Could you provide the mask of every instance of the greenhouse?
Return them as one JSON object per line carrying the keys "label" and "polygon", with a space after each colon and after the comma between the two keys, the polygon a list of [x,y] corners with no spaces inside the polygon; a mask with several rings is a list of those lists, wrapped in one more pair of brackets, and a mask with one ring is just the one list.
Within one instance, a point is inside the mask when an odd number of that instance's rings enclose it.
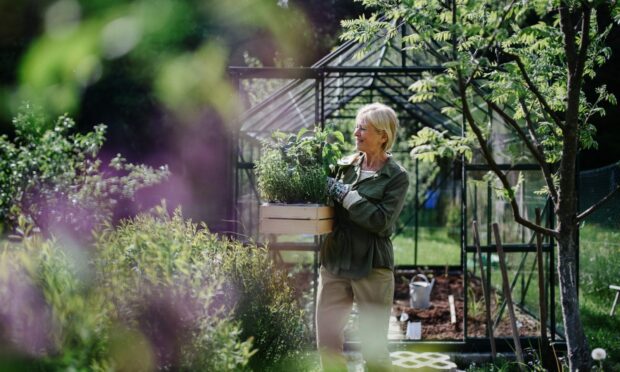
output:
{"label": "greenhouse", "polygon": [[[547,238],[541,243],[544,285],[538,288],[536,235],[514,221],[509,204],[497,195],[495,181],[487,177],[490,167],[476,156],[468,163],[461,158],[439,159],[431,164],[411,159],[409,138],[423,128],[431,128],[450,136],[463,136],[464,130],[462,111],[454,97],[444,96],[425,102],[411,100],[411,86],[442,70],[442,63],[448,59],[439,52],[425,53],[405,48],[402,39],[411,33],[410,25],[398,25],[400,33],[391,39],[380,33],[364,44],[346,42],[309,68],[270,68],[230,67],[229,72],[249,107],[238,120],[236,135],[238,147],[232,151],[236,163],[235,198],[233,206],[236,234],[258,241],[269,240],[269,246],[283,262],[300,260],[316,267],[318,263],[316,254],[321,237],[312,235],[280,238],[259,234],[259,199],[253,165],[260,155],[261,143],[276,131],[296,133],[302,128],[331,127],[345,133],[345,138],[351,138],[356,110],[364,104],[377,101],[392,106],[399,114],[400,130],[393,156],[406,167],[410,176],[410,190],[393,240],[397,268],[394,315],[401,318],[401,311],[420,318],[422,326],[422,338],[414,340],[406,338],[404,326],[393,320],[389,341],[404,348],[408,345],[436,350],[490,351],[485,315],[482,286],[491,293],[497,349],[508,351],[513,350],[496,242],[491,225],[497,221],[508,268],[522,343],[533,343],[540,334],[540,298],[544,299],[547,311],[543,316],[552,342],[562,344],[561,317],[556,306],[557,291],[553,250],[554,243]],[[494,114],[480,94],[472,111],[488,123],[490,143],[500,167],[511,180],[520,182],[517,196],[522,215],[533,220],[538,208],[544,223],[551,228],[554,223],[545,197],[534,192],[545,186],[538,173],[539,167],[533,164],[508,129],[503,119]],[[416,274],[424,274],[434,282],[431,298],[432,310],[418,312],[409,310],[409,282]],[[275,87],[259,101],[250,103],[251,88],[269,81]],[[477,256],[472,227],[475,220],[479,230],[481,261]],[[356,340],[352,330],[347,344],[354,345]]]}

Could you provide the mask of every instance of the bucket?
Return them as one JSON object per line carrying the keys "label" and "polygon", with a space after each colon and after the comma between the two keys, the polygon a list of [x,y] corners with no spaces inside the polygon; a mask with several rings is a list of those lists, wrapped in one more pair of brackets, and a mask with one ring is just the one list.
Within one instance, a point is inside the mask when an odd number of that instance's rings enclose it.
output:
{"label": "bucket", "polygon": [[[412,308],[423,309],[430,307],[430,295],[435,281],[434,277],[430,283],[426,276],[422,274],[418,274],[414,276],[409,284],[410,292],[410,305]],[[423,280],[418,280],[419,277]]]}

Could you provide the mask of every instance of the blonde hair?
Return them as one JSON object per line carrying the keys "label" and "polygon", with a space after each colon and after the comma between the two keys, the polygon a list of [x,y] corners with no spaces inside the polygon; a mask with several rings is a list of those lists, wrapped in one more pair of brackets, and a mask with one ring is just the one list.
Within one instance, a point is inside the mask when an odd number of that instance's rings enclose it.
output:
{"label": "blonde hair", "polygon": [[387,105],[380,103],[373,103],[364,106],[359,109],[356,118],[356,122],[370,125],[377,131],[385,133],[387,137],[387,141],[383,145],[383,150],[388,151],[391,149],[396,139],[399,122],[395,111]]}

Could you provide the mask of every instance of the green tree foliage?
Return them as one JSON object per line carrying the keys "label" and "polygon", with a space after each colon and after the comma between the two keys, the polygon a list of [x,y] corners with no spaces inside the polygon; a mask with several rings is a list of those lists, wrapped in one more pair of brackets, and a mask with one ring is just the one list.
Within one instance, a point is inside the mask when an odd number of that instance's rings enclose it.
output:
{"label": "green tree foliage", "polygon": [[256,165],[258,188],[262,199],[269,202],[298,203],[324,203],[326,199],[326,178],[330,171],[329,164],[335,164],[340,157],[342,147],[344,143],[344,136],[339,131],[322,131],[317,127],[312,135],[306,135],[308,129],[303,129],[297,134],[288,134],[276,131],[273,135],[273,141],[264,140],[260,158]]}
{"label": "green tree foliage", "polygon": [[[115,97],[98,105],[116,108],[119,112],[111,115],[129,115],[120,110],[153,109],[153,103],[161,104],[185,119],[197,113],[206,105],[212,107],[221,115],[231,115],[234,109],[233,89],[227,81],[226,69],[231,51],[230,45],[242,44],[260,33],[264,40],[269,40],[283,55],[290,56],[301,54],[300,40],[304,40],[305,17],[295,6],[279,7],[276,0],[242,0],[231,2],[191,0],[187,1],[165,0],[123,0],[111,1],[61,0],[33,5],[30,11],[40,17],[28,20],[35,24],[39,18],[41,33],[34,33],[20,61],[16,93],[19,99],[33,101],[52,113],[77,112],[87,88],[92,94],[106,90],[113,94],[126,94],[118,86],[135,89],[144,93],[138,97]],[[14,6],[14,12],[28,14],[24,6]],[[257,45],[255,49],[259,52],[263,46]],[[140,117],[139,112],[130,115]]]}
{"label": "green tree foliage", "polygon": [[[600,204],[581,212],[578,208],[575,177],[578,150],[595,147],[592,117],[604,114],[602,103],[617,103],[605,86],[597,87],[593,98],[584,92],[584,82],[591,82],[600,66],[609,59],[610,49],[605,43],[612,26],[601,22],[603,14],[611,14],[617,22],[620,8],[616,2],[592,1],[546,0],[525,2],[465,0],[448,1],[426,0],[413,1],[362,0],[363,4],[377,11],[373,16],[344,22],[346,30],[343,38],[364,42],[383,30],[389,39],[397,34],[397,26],[402,20],[412,27],[412,32],[402,38],[406,49],[430,51],[443,64],[446,72],[434,75],[427,74],[412,86],[412,102],[422,102],[439,97],[454,104],[443,112],[450,115],[461,115],[467,125],[467,136],[476,139],[480,156],[488,163],[511,205],[515,221],[535,231],[551,236],[557,240],[559,248],[559,273],[563,314],[571,370],[588,370],[590,361],[588,347],[580,320],[577,293],[577,268],[575,260],[578,244],[579,223]],[[499,167],[497,153],[490,145],[490,137],[485,116],[478,114],[476,107],[484,105],[510,129],[526,151],[529,159],[539,165],[558,223],[554,229],[538,225],[521,215],[511,180]],[[427,137],[427,141],[418,144],[428,147],[413,151],[422,160],[441,155],[454,139],[434,143],[440,136],[421,133],[416,140]]]}
{"label": "green tree foliage", "polygon": [[21,214],[31,223],[46,232],[52,228],[62,228],[74,233],[89,233],[92,228],[110,219],[119,201],[131,199],[139,189],[159,183],[168,176],[167,166],[156,169],[147,166],[128,163],[119,154],[109,162],[109,170],[102,169],[102,161],[97,158],[105,139],[105,125],[97,125],[93,131],[82,134],[73,132],[75,122],[66,115],[61,116],[54,122],[49,120],[38,110],[27,103],[14,119],[15,135],[11,140],[8,136],[0,136],[0,183],[2,187],[0,194],[0,222],[9,229],[14,229]]}

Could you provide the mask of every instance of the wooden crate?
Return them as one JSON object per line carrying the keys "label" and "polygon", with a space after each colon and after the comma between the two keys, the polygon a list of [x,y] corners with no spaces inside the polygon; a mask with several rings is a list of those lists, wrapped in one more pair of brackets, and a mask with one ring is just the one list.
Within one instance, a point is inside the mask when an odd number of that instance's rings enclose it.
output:
{"label": "wooden crate", "polygon": [[333,227],[334,209],[328,206],[316,204],[264,204],[260,206],[259,213],[260,218],[259,227],[259,232],[263,234],[306,234],[321,235],[332,231]]}

